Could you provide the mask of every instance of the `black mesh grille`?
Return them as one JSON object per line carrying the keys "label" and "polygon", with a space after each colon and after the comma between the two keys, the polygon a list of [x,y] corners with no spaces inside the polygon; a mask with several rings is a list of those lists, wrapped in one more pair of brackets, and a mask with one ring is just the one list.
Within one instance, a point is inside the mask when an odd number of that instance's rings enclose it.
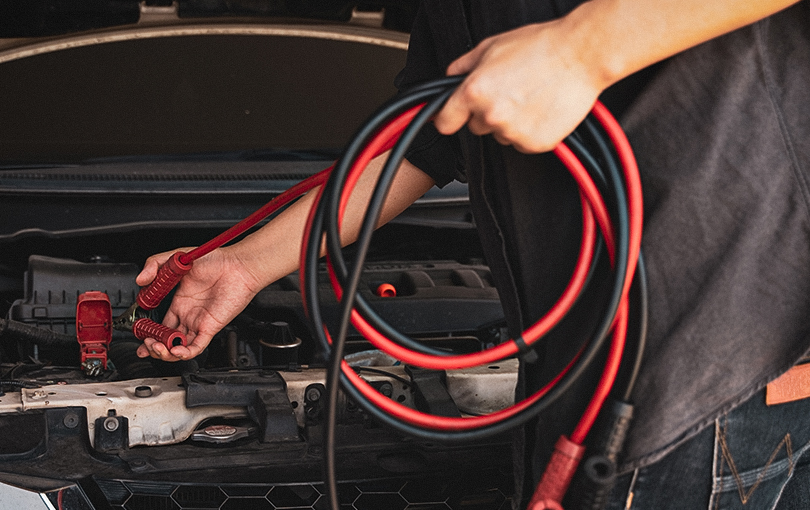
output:
{"label": "black mesh grille", "polygon": [[[171,484],[163,482],[155,482],[100,479],[96,482],[112,508],[119,510],[202,510],[207,509],[230,510],[320,510],[327,508],[323,484],[310,483],[275,485],[271,484],[237,484],[215,485]],[[504,510],[511,509],[512,477],[495,469],[452,478],[432,477],[401,479],[388,479],[339,483],[340,506],[342,510]]]}

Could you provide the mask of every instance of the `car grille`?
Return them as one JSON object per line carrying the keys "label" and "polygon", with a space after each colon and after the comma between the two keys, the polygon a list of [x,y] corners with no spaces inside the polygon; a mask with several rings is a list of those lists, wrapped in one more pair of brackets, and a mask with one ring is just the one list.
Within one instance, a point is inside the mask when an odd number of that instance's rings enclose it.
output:
{"label": "car grille", "polygon": [[[232,510],[306,510],[324,510],[328,508],[323,483],[282,484],[234,484],[212,485],[182,484],[142,481],[96,479],[97,484],[110,506],[116,510],[201,510],[205,509]],[[477,472],[471,476],[444,479],[433,476],[428,478],[388,479],[339,483],[340,508],[346,510],[507,510],[512,508],[513,483],[510,475],[495,470]]]}

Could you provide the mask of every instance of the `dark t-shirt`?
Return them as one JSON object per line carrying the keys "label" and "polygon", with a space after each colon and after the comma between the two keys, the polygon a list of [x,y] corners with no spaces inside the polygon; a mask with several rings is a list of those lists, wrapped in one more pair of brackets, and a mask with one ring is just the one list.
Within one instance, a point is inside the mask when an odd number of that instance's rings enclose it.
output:
{"label": "dark t-shirt", "polygon": [[[633,398],[637,411],[626,449],[623,471],[653,462],[743,401],[797,361],[810,348],[810,86],[810,7],[805,1],[781,13],[680,54],[667,62],[625,113],[622,122],[639,159],[645,202],[645,227],[643,244],[651,288],[649,344]],[[566,284],[577,250],[579,217],[575,186],[562,168],[548,155],[527,156],[462,130],[456,137],[443,137],[426,128],[407,157],[442,185],[457,177],[469,181],[472,207],[484,248],[504,305],[511,334],[516,334],[546,311]],[[475,0],[425,0],[414,27],[407,65],[398,78],[399,87],[442,76],[448,64],[490,34],[565,14],[570,3]],[[567,320],[541,347],[543,364],[524,364],[524,382],[530,389],[557,371],[577,349],[591,326],[589,308],[600,302],[598,288],[573,311],[577,320]],[[542,465],[549,446],[573,421],[586,401],[589,384],[585,383],[535,424],[537,468]]]}

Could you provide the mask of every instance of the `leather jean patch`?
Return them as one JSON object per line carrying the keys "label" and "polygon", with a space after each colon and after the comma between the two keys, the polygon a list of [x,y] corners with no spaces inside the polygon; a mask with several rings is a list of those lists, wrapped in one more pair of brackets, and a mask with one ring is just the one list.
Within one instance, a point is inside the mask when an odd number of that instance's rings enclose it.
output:
{"label": "leather jean patch", "polygon": [[793,367],[781,376],[767,385],[766,396],[766,402],[768,406],[801,400],[810,397],[810,364],[802,364]]}

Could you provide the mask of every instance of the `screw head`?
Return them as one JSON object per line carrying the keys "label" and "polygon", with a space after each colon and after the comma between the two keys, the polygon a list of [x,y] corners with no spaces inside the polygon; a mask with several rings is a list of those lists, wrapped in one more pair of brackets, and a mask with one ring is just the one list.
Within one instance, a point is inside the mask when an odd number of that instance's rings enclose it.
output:
{"label": "screw head", "polygon": [[108,432],[112,432],[116,431],[119,427],[119,422],[117,418],[113,417],[107,417],[103,423],[104,429],[108,431]]}
{"label": "screw head", "polygon": [[315,402],[319,401],[321,397],[321,393],[319,389],[314,387],[307,389],[306,394],[306,398],[308,401]]}
{"label": "screw head", "polygon": [[65,415],[63,419],[63,423],[66,428],[71,429],[76,428],[79,424],[79,418],[77,414],[72,412]]}
{"label": "screw head", "polygon": [[393,394],[393,386],[389,383],[385,383],[380,386],[380,393],[385,396],[390,398]]}

